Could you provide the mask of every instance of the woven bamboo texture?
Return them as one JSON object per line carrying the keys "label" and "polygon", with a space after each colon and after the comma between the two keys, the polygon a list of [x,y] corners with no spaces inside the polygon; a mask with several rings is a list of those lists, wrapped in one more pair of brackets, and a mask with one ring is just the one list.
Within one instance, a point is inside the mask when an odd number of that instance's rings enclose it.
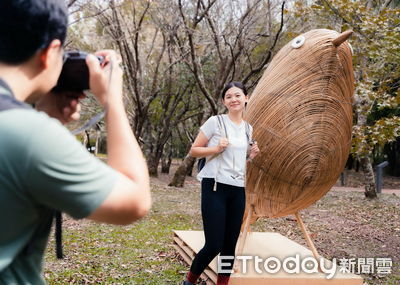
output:
{"label": "woven bamboo texture", "polygon": [[[293,214],[311,205],[325,195],[334,184],[344,167],[349,154],[352,126],[352,98],[354,90],[354,80],[352,64],[352,53],[350,44],[345,40],[351,33],[343,35],[331,30],[317,29],[303,34],[290,42],[279,51],[268,66],[251,96],[246,112],[246,119],[254,128],[253,138],[258,142],[260,153],[247,167],[246,202],[246,209],[249,210],[250,202],[255,206],[252,219],[260,217],[277,217]],[[250,197],[254,197],[254,201],[249,201]],[[340,36],[345,39],[335,40]]]}

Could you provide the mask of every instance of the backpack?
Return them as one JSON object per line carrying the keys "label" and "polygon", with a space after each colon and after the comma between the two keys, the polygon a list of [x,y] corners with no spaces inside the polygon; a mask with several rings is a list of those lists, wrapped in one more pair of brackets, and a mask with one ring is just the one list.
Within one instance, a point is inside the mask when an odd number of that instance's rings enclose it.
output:
{"label": "backpack", "polygon": [[[12,91],[8,87],[6,83],[0,79],[0,112],[2,111],[14,109],[32,109],[31,106],[23,102],[21,102],[10,96],[5,94],[9,93],[12,94]],[[56,221],[55,235],[56,245],[56,255],[58,259],[63,259],[62,244],[62,215],[60,211],[54,210],[54,217]],[[34,245],[34,242],[40,229],[39,227],[35,231],[31,239],[26,246],[25,251],[28,255],[30,253]]]}
{"label": "backpack", "polygon": [[[223,133],[224,137],[228,138],[228,134],[226,128],[225,122],[222,116],[223,115],[217,115],[218,123],[220,130],[222,130],[224,134]],[[207,162],[206,157],[204,157],[199,159],[198,158],[197,169],[199,173],[202,170],[206,163]],[[245,130],[248,143],[250,143],[250,127],[247,121],[245,121],[245,126],[246,130]],[[220,154],[215,154],[207,161],[209,161],[213,159],[219,155]]]}

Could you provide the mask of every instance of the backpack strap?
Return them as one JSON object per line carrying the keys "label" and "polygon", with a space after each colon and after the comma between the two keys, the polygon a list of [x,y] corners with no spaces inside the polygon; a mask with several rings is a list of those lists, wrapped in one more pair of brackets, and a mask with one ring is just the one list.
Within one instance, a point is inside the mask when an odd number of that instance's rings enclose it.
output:
{"label": "backpack strap", "polygon": [[218,123],[219,123],[219,127],[221,131],[222,134],[223,132],[223,136],[228,139],[228,133],[226,128],[225,121],[222,115],[217,115]]}
{"label": "backpack strap", "polygon": [[[223,137],[228,138],[228,135],[225,123],[224,122],[222,115],[217,115],[219,129],[221,130],[221,133]],[[220,155],[222,153],[220,153],[212,155],[208,160],[207,158],[205,163],[206,163],[210,161]]]}
{"label": "backpack strap", "polygon": [[5,81],[0,78],[0,111],[3,111],[13,109],[31,109],[33,108],[29,105],[16,99],[15,98],[11,89],[7,83]]}
{"label": "backpack strap", "polygon": [[246,120],[245,122],[245,130],[248,143],[250,143],[250,125]]}
{"label": "backpack strap", "polygon": [[[13,97],[9,95],[3,93],[1,94],[0,95],[0,111],[3,111],[13,109],[31,109],[33,108],[29,105],[23,102],[17,100]],[[5,89],[2,88],[2,86],[0,86],[0,92],[3,92]]]}

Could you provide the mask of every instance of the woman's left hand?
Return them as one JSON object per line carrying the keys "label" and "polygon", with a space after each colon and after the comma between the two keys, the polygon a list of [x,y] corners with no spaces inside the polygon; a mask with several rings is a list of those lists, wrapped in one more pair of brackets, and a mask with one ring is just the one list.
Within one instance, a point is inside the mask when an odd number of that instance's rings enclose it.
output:
{"label": "woman's left hand", "polygon": [[251,147],[249,157],[250,161],[251,160],[258,155],[260,151],[259,149],[256,141],[254,141],[252,146]]}

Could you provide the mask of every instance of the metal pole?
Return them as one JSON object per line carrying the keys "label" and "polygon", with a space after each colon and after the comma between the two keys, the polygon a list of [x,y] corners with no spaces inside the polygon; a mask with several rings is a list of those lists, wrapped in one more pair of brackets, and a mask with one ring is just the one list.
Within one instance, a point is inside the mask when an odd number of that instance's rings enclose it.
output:
{"label": "metal pole", "polygon": [[382,179],[382,168],[378,167],[376,169],[376,191],[377,193],[381,193]]}
{"label": "metal pole", "polygon": [[381,193],[382,183],[383,179],[382,174],[382,169],[388,165],[389,163],[386,161],[383,162],[377,165],[376,170],[376,191],[377,193]]}

